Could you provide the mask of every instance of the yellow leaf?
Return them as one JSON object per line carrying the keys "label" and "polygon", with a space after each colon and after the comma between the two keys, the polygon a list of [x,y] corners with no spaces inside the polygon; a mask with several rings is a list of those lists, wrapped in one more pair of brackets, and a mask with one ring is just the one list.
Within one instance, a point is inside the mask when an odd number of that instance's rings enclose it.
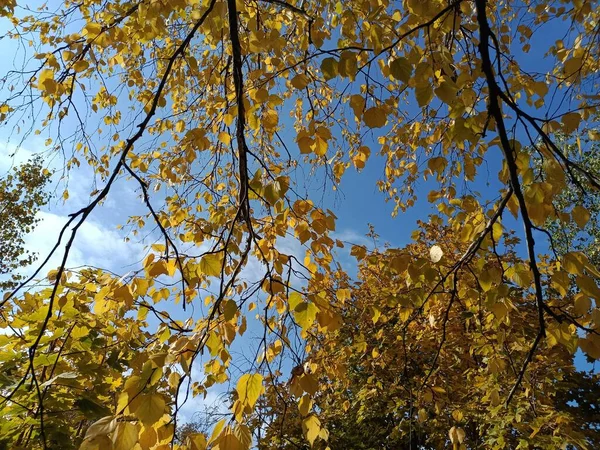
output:
{"label": "yellow leaf", "polygon": [[327,141],[317,136],[318,137],[315,137],[313,145],[314,149],[314,153],[319,156],[324,156],[327,152],[328,145]]}
{"label": "yellow leaf", "polygon": [[438,88],[435,89],[435,93],[437,97],[441,99],[444,103],[449,104],[454,104],[457,100],[457,96],[458,88],[453,82],[449,81],[443,81]]}
{"label": "yellow leaf", "polygon": [[56,93],[57,88],[57,84],[54,78],[54,71],[50,69],[45,69],[40,72],[38,79],[38,88],[43,91],[47,94],[52,94]]}
{"label": "yellow leaf", "polygon": [[310,80],[305,74],[299,74],[290,80],[293,87],[300,90],[305,88],[309,84]]}
{"label": "yellow leaf", "polygon": [[215,426],[211,435],[211,437],[208,442],[208,444],[210,444],[216,440],[218,438],[222,431],[225,426],[226,420],[227,419],[221,419]]}
{"label": "yellow leaf", "polygon": [[299,379],[300,385],[305,392],[311,395],[313,395],[317,392],[318,388],[318,382],[316,378],[313,374],[308,373],[304,373]]}
{"label": "yellow leaf", "polygon": [[245,405],[253,407],[264,390],[263,384],[263,378],[261,374],[256,373],[254,374],[244,374],[238,381],[236,388],[240,402]]}
{"label": "yellow leaf", "polygon": [[113,434],[113,450],[129,450],[133,449],[138,440],[139,426],[136,424],[129,422],[119,422]]}
{"label": "yellow leaf", "polygon": [[[329,437],[329,431],[325,428],[321,428],[319,432],[319,433],[318,437],[325,441],[328,441]],[[328,446],[327,448],[329,448]]]}
{"label": "yellow leaf", "polygon": [[552,282],[552,287],[558,291],[561,296],[566,296],[571,282],[567,273],[561,270],[554,273],[551,278]]}
{"label": "yellow leaf", "polygon": [[576,223],[580,229],[583,229],[589,220],[590,218],[590,214],[588,210],[582,206],[578,205],[571,210],[571,216]]}
{"label": "yellow leaf", "polygon": [[278,125],[279,121],[279,117],[276,111],[272,110],[268,110],[263,114],[262,119],[262,123],[265,129],[268,130],[275,130]]}
{"label": "yellow leaf", "polygon": [[376,324],[378,321],[381,315],[381,313],[380,309],[374,306],[371,308],[373,309],[372,320],[373,324]]}
{"label": "yellow leaf", "polygon": [[236,313],[238,310],[237,304],[235,300],[225,300],[223,303],[223,316],[226,321],[229,321],[234,318]]}
{"label": "yellow leaf", "polygon": [[302,426],[303,432],[306,438],[309,442],[312,447],[314,442],[319,435],[321,428],[321,424],[318,418],[314,415],[310,415],[302,421]]}
{"label": "yellow leaf", "polygon": [[430,103],[433,97],[433,87],[429,84],[424,84],[415,88],[415,93],[417,101],[420,107],[424,107]]}
{"label": "yellow leaf", "polygon": [[363,116],[363,120],[366,126],[370,128],[380,128],[386,125],[387,120],[387,116],[385,112],[382,108],[378,107],[371,107],[365,111]]}
{"label": "yellow leaf", "polygon": [[303,330],[307,330],[311,327],[314,322],[316,318],[317,311],[317,307],[311,302],[303,302],[294,307],[294,317]]}
{"label": "yellow leaf", "polygon": [[85,434],[85,439],[91,439],[97,436],[107,435],[113,432],[117,425],[117,419],[113,416],[108,416],[102,418],[90,425]]}
{"label": "yellow leaf", "polygon": [[92,40],[98,36],[101,33],[102,29],[102,25],[98,23],[87,23],[84,29],[84,33],[87,37],[88,41]]}
{"label": "yellow leaf", "polygon": [[592,305],[591,299],[586,295],[580,293],[575,297],[574,304],[574,311],[577,316],[581,316],[587,313],[590,309]]}
{"label": "yellow leaf", "polygon": [[70,336],[71,338],[76,340],[89,335],[90,331],[89,327],[83,326],[74,326],[72,330]]}
{"label": "yellow leaf", "polygon": [[351,293],[350,289],[338,289],[336,293],[337,298],[340,302],[344,303],[346,300],[350,300],[351,298]]}
{"label": "yellow leaf", "polygon": [[408,83],[412,75],[412,66],[408,60],[404,57],[400,57],[395,59],[391,62],[389,66],[390,72],[393,78],[404,83]]}
{"label": "yellow leaf", "polygon": [[186,445],[189,450],[206,450],[208,444],[205,435],[201,433],[193,433],[186,438]]}
{"label": "yellow leaf", "polygon": [[79,450],[113,450],[113,444],[110,438],[106,435],[100,435],[102,436],[97,436],[91,439],[87,438],[80,444]]}
{"label": "yellow leaf", "polygon": [[201,258],[199,266],[199,275],[202,274],[209,276],[217,277],[220,276],[222,267],[222,259],[220,253],[213,253],[205,255]]}
{"label": "yellow leaf", "polygon": [[366,103],[365,98],[361,95],[355,94],[350,97],[350,101],[349,103],[351,108],[352,108],[356,118],[359,119],[362,117],[363,113]]}
{"label": "yellow leaf", "polygon": [[166,261],[162,259],[150,265],[147,265],[146,268],[148,272],[148,276],[154,278],[159,276],[163,274],[168,274],[168,270]]}
{"label": "yellow leaf", "polygon": [[141,394],[132,401],[130,408],[135,416],[144,424],[150,425],[155,423],[162,417],[165,412],[165,408],[166,404],[163,395],[154,393],[156,394]]}
{"label": "yellow leaf", "polygon": [[218,440],[217,445],[213,448],[216,450],[246,450],[247,448],[242,443],[239,438],[230,427],[227,427],[221,435]]}
{"label": "yellow leaf", "polygon": [[125,303],[127,306],[131,307],[133,304],[133,297],[129,285],[124,285],[114,290],[113,296],[116,301]]}
{"label": "yellow leaf", "polygon": [[578,344],[581,349],[586,355],[592,359],[596,360],[600,360],[600,343],[597,338],[594,338],[594,335],[591,335],[586,338],[579,339]]}
{"label": "yellow leaf", "polygon": [[433,172],[439,174],[443,173],[448,163],[448,162],[445,157],[438,156],[440,157],[434,157],[429,159],[428,164],[428,168]]}
{"label": "yellow leaf", "polygon": [[[150,426],[143,428],[141,433],[139,437],[138,444],[143,448],[151,448],[155,446],[158,440],[158,436],[155,429]],[[204,450],[206,449],[201,449]]]}
{"label": "yellow leaf", "polygon": [[462,428],[458,428],[453,426],[450,430],[449,433],[449,437],[452,443],[455,444],[462,444],[465,438],[465,432]]}
{"label": "yellow leaf", "polygon": [[464,416],[463,417],[463,413],[459,410],[454,410],[452,413],[452,417],[458,422],[462,421]]}
{"label": "yellow leaf", "polygon": [[288,297],[288,300],[289,310],[292,311],[302,302],[302,296],[300,293],[296,292],[291,292]]}
{"label": "yellow leaf", "polygon": [[584,264],[582,260],[582,255],[577,252],[569,252],[564,255],[562,260],[562,264],[564,268],[568,273],[573,275],[577,275],[582,273],[584,268]]}
{"label": "yellow leaf", "polygon": [[570,133],[578,129],[579,125],[581,121],[581,115],[575,112],[571,112],[563,115],[561,119],[563,125],[563,129],[565,133]]}
{"label": "yellow leaf", "polygon": [[308,136],[299,136],[297,139],[297,143],[301,153],[304,154],[308,154],[312,152],[312,148],[314,141],[315,140]]}
{"label": "yellow leaf", "polygon": [[241,445],[241,450],[247,450],[251,447],[252,443],[252,433],[249,427],[243,424],[237,424],[233,430],[233,433],[237,438]]}
{"label": "yellow leaf", "polygon": [[325,80],[329,80],[335,78],[338,74],[338,61],[332,57],[328,57],[323,60],[321,64],[321,69],[323,76]]}
{"label": "yellow leaf", "polygon": [[298,405],[300,413],[302,416],[306,416],[309,414],[312,407],[312,400],[309,395],[305,394],[301,398]]}
{"label": "yellow leaf", "polygon": [[75,63],[74,63],[72,67],[75,72],[81,72],[85,70],[89,67],[89,62],[85,60],[80,60]]}
{"label": "yellow leaf", "polygon": [[351,51],[345,51],[341,53],[339,62],[338,63],[338,71],[341,76],[350,78],[350,80],[354,80],[357,72],[357,57],[355,53]]}
{"label": "yellow leaf", "polygon": [[220,142],[227,146],[231,143],[231,137],[229,133],[224,131],[223,131],[219,133],[218,138]]}
{"label": "yellow leaf", "polygon": [[141,278],[135,278],[133,286],[134,286],[133,291],[135,295],[140,296],[145,296],[148,291],[149,285],[149,281],[145,279]]}
{"label": "yellow leaf", "polygon": [[580,288],[582,292],[596,299],[596,300],[600,300],[600,290],[597,285],[595,280],[590,277],[586,275],[579,275],[576,279],[576,285]]}
{"label": "yellow leaf", "polygon": [[175,274],[178,267],[177,262],[175,259],[171,258],[166,263],[166,268],[168,276],[173,277]]}

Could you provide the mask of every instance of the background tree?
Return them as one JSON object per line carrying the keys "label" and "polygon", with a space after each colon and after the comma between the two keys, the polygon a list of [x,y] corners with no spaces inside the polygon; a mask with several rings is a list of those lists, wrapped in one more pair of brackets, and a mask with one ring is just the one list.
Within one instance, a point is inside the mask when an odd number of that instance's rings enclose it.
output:
{"label": "background tree", "polygon": [[[580,372],[574,367],[573,354],[577,347],[577,338],[568,332],[569,324],[549,330],[549,338],[539,349],[510,405],[504,403],[513,388],[520,361],[526,358],[531,338],[537,334],[535,300],[521,277],[526,265],[514,251],[520,239],[506,234],[501,242],[486,244],[503,250],[493,250],[493,258],[474,255],[449,277],[444,276],[468,250],[469,242],[461,243],[458,225],[451,229],[440,225],[439,218],[434,217],[413,235],[415,242],[402,249],[376,250],[362,255],[357,283],[350,298],[342,303],[342,327],[326,339],[310,334],[307,339],[312,350],[307,360],[316,367],[322,389],[311,407],[300,408],[301,416],[282,411],[281,400],[271,394],[271,399],[281,406],[272,409],[269,428],[261,448],[280,448],[288,440],[302,441],[302,419],[317,411],[322,425],[329,431],[328,440],[317,447],[359,449],[444,448],[450,440],[462,448],[590,448],[598,446],[596,401],[600,388],[598,374]],[[557,297],[551,301],[569,305],[574,299]]]}
{"label": "background tree", "polygon": [[[548,221],[547,230],[552,237],[553,248],[559,255],[563,255],[573,250],[583,252],[597,267],[600,262],[600,193],[595,190],[590,191],[585,189],[585,178],[578,173],[574,173],[574,180],[568,179],[562,190],[554,201],[555,211],[567,211],[571,208],[570,214],[561,221],[558,217]],[[563,138],[558,141],[564,153],[583,167],[594,173],[600,173],[600,163],[599,146],[596,141],[590,140],[587,134],[569,141]],[[580,209],[580,203],[587,212],[580,216],[578,213]],[[537,163],[539,171],[544,160],[539,159]],[[590,135],[594,135],[596,131],[590,129]]]}
{"label": "background tree", "polygon": [[[131,281],[139,289],[132,293],[123,281],[97,269],[64,272],[57,291],[57,306],[45,327],[46,333],[39,339],[39,328],[43,327],[44,305],[53,285],[38,285],[12,304],[10,310],[5,309],[0,321],[0,328],[7,332],[0,335],[3,371],[0,375],[1,417],[14,419],[0,422],[0,439],[9,449],[28,449],[34,447],[43,433],[48,448],[65,449],[78,448],[87,436],[85,448],[128,448],[129,436],[133,431],[141,433],[142,448],[152,448],[164,438],[170,444],[171,434],[162,426],[145,434],[143,425],[156,416],[161,404],[166,414],[166,398],[172,396],[178,377],[164,367],[167,354],[164,340],[171,327],[182,328],[165,314],[158,316],[161,322],[161,337],[156,338],[146,331],[148,324],[145,319],[148,314],[158,314],[152,305],[138,299],[148,288],[143,280]],[[135,421],[105,421],[90,428],[92,424],[111,415],[114,410],[128,415]],[[112,284],[118,285],[119,297],[113,297],[108,288]],[[106,430],[113,433],[114,443],[106,440]],[[30,351],[32,344],[36,346],[36,356],[32,357]],[[138,406],[136,415],[128,413],[133,406]],[[30,373],[31,384],[24,383]],[[47,419],[39,423],[40,415]],[[105,286],[97,291],[97,285]],[[130,376],[132,371],[139,375]],[[49,277],[56,276],[56,270]]]}
{"label": "background tree", "polygon": [[24,238],[26,234],[32,231],[39,219],[36,215],[41,207],[45,206],[50,198],[46,190],[51,175],[48,170],[44,169],[40,158],[36,158],[16,167],[0,179],[0,291],[7,291],[14,288],[23,277],[17,270],[31,265],[35,260],[35,255],[27,251],[24,247]]}

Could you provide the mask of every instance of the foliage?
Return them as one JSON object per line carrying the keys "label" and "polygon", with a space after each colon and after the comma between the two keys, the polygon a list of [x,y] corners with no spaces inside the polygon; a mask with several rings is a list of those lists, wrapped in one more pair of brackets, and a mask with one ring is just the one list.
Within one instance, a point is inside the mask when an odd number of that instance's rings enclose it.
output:
{"label": "foliage", "polygon": [[[85,435],[94,436],[88,426],[116,411],[131,414],[143,423],[148,401],[162,402],[166,414],[163,395],[171,395],[176,386],[169,386],[166,380],[177,383],[168,369],[163,371],[168,350],[163,344],[165,337],[155,339],[145,330],[146,324],[144,316],[154,308],[134,299],[149,287],[141,280],[131,280],[138,290],[133,294],[117,279],[98,270],[85,269],[80,272],[65,272],[55,292],[56,303],[52,308],[52,315],[47,317],[47,300],[54,286],[38,286],[11,305],[12,309],[6,312],[0,326],[11,330],[10,334],[0,336],[3,372],[0,376],[0,393],[14,391],[19,400],[3,402],[0,415],[16,419],[1,421],[0,436],[10,444],[9,448],[30,448],[42,428],[49,448],[78,448]],[[158,438],[153,431],[143,438],[148,442],[172,436],[164,426],[158,429]],[[118,299],[105,298],[112,285],[121,295]],[[115,443],[122,439],[120,427],[115,433]],[[169,328],[166,324],[160,336],[168,335]],[[39,423],[39,416],[46,417],[45,423]],[[54,271],[50,276],[50,281],[58,274]],[[29,375],[31,385],[24,385]],[[130,314],[137,309],[137,317]],[[36,356],[29,351],[33,346]],[[136,429],[145,430],[135,423]]]}
{"label": "foliage", "polygon": [[39,220],[36,218],[36,214],[48,201],[49,195],[44,191],[51,175],[47,170],[43,169],[41,160],[37,158],[16,167],[0,180],[0,277],[10,277],[0,282],[0,290],[4,291],[15,287],[22,276],[18,274],[17,269],[31,265],[35,259],[33,255],[26,251],[24,247],[24,235],[30,232]]}
{"label": "foliage", "polygon": [[[580,1],[444,0],[365,1],[225,0],[64,0],[54,9],[47,4],[34,11],[19,1],[2,2],[0,14],[10,26],[3,39],[14,41],[16,67],[8,68],[1,80],[0,121],[25,136],[45,134],[48,150],[65,157],[65,170],[93,170],[97,183],[87,205],[68,214],[52,251],[62,262],[45,277],[39,266],[30,280],[1,299],[1,430],[8,447],[47,448],[72,444],[83,449],[168,448],[177,440],[178,415],[183,402],[224,384],[231,396],[231,415],[217,423],[210,434],[189,433],[178,448],[244,450],[276,432],[270,429],[295,402],[303,441],[279,445],[324,446],[348,420],[332,411],[345,408],[344,389],[354,397],[346,409],[375,431],[366,445],[380,445],[388,429],[393,442],[462,447],[481,441],[493,448],[535,445],[553,449],[564,441],[591,448],[591,427],[579,426],[560,383],[577,383],[585,392],[570,391],[587,406],[595,381],[575,374],[571,359],[578,348],[592,360],[600,359],[600,272],[583,252],[547,253],[548,222],[586,224],[592,216],[585,199],[600,188],[599,174],[556,142],[598,141],[600,4]],[[345,172],[379,163],[384,167],[377,187],[401,215],[423,197],[439,211],[405,249],[369,252],[363,246],[350,247],[360,266],[360,283],[356,287],[335,256],[346,244],[336,238],[336,216],[323,199],[324,189],[344,189]],[[99,269],[70,269],[69,257],[85,221],[116,193],[120,182],[138,190],[145,214],[128,213],[129,238],[152,239],[141,262],[122,275]],[[578,185],[580,196],[559,203],[568,183]],[[540,170],[526,147],[533,146],[544,161]],[[255,346],[240,356],[237,349],[250,342]],[[302,247],[301,255],[291,249],[290,240]],[[381,369],[381,379],[366,374]],[[333,399],[331,409],[318,402]]]}
{"label": "foliage", "polygon": [[[312,407],[300,413],[288,399],[297,416],[283,410],[283,399],[273,398],[280,407],[265,410],[271,424],[260,449],[294,448],[286,442],[302,443],[301,420],[315,410],[329,431],[329,439],[322,447],[359,449],[442,448],[449,439],[449,430],[454,428],[467,448],[558,448],[567,444],[574,448],[599,447],[597,403],[600,385],[599,375],[576,371],[571,352],[577,347],[577,337],[558,327],[548,331],[549,339],[539,347],[522,385],[523,391],[516,394],[507,408],[505,403],[521,365],[537,332],[535,300],[513,268],[525,267],[525,262],[514,253],[520,239],[505,237],[503,251],[490,260],[475,256],[444,282],[441,275],[458,262],[469,246],[456,237],[461,228],[450,229],[439,225],[435,217],[413,236],[414,242],[405,248],[368,252],[361,260],[358,282],[343,307],[342,326],[327,339],[309,336],[308,344],[313,348],[306,361],[318,369],[319,383],[323,386]],[[572,295],[561,300],[556,292],[551,302],[564,305],[567,310],[573,303]],[[438,260],[429,256],[434,245],[443,248],[443,257]],[[552,268],[540,265],[543,273]],[[432,292],[425,287],[436,285]]]}
{"label": "foliage", "polygon": [[[570,213],[577,212],[579,201],[587,213],[581,217],[577,216],[578,220],[569,221],[556,218],[548,221],[547,229],[552,237],[553,248],[559,255],[563,255],[573,250],[582,251],[597,267],[600,262],[600,205],[600,198],[597,191],[587,192],[584,187],[585,181],[580,174],[574,173],[573,181],[569,180],[554,201],[556,211],[566,211],[570,206],[575,205]],[[590,142],[585,138],[577,138],[574,142],[562,144],[564,153],[568,155],[580,165],[596,173],[600,173],[600,161],[598,153],[599,147],[594,141]]]}

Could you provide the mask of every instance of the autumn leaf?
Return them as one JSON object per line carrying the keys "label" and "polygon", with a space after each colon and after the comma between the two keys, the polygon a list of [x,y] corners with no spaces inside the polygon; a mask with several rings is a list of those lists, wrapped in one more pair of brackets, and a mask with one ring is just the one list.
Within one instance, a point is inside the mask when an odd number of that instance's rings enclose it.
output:
{"label": "autumn leaf", "polygon": [[309,442],[312,447],[319,434],[321,430],[321,424],[318,418],[314,415],[311,415],[302,420],[302,427],[304,434],[306,438]]}
{"label": "autumn leaf", "polygon": [[160,394],[141,394],[133,400],[130,408],[134,415],[144,424],[148,424],[150,425],[155,423],[164,415],[166,405],[164,397]]}
{"label": "autumn leaf", "polygon": [[408,83],[412,75],[412,66],[408,60],[402,56],[391,61],[389,65],[391,75],[395,79],[404,83]]}
{"label": "autumn leaf", "polygon": [[259,374],[244,374],[238,381],[236,389],[239,398],[242,403],[247,405],[253,407],[263,391],[263,377]]}
{"label": "autumn leaf", "polygon": [[373,107],[366,110],[363,115],[363,120],[365,124],[370,128],[380,128],[386,125],[387,120],[387,116],[383,109],[379,107]]}
{"label": "autumn leaf", "polygon": [[338,62],[335,58],[326,58],[322,61],[321,66],[321,70],[326,81],[335,78],[338,74]]}
{"label": "autumn leaf", "polygon": [[221,274],[222,264],[222,260],[219,253],[212,253],[206,255],[201,258],[199,268],[199,274],[203,274],[209,276],[217,277]]}

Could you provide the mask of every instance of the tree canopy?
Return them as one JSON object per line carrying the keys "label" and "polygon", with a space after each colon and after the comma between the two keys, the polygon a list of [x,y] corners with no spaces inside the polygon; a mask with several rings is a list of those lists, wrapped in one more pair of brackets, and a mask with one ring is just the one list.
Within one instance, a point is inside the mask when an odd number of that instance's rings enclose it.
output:
{"label": "tree canopy", "polygon": [[0,281],[0,289],[8,289],[16,287],[18,280],[23,277],[17,270],[33,263],[35,259],[35,255],[30,254],[24,247],[25,234],[31,231],[38,221],[36,214],[48,201],[48,195],[45,189],[49,180],[50,172],[43,168],[40,159],[34,159],[12,169],[5,176],[0,179],[0,276],[9,278]]}
{"label": "tree canopy", "polygon": [[[600,358],[600,267],[591,246],[597,221],[600,174],[597,159],[600,53],[600,3],[588,1],[438,0],[313,0],[66,0],[33,6],[16,0],[0,2],[3,36],[15,53],[0,80],[0,122],[21,143],[42,135],[45,161],[61,160],[58,176],[65,206],[74,205],[72,178],[83,172],[89,185],[81,207],[72,207],[50,251],[0,299],[0,441],[8,448],[154,449],[345,448],[593,448],[598,445],[597,374],[580,372],[573,361],[579,351],[592,363]],[[350,175],[381,166],[380,176],[368,180],[393,207],[391,220],[402,221],[423,203],[434,206],[404,246],[355,245],[338,236],[336,209],[324,200],[328,192],[343,192]],[[128,270],[69,264],[86,225],[109,201],[119,202],[119,183],[136,190],[141,211],[121,205],[125,238],[144,247],[140,260],[132,254]],[[18,183],[23,196],[8,201],[11,230],[0,270],[21,267],[22,238],[47,200],[43,191],[47,176],[39,162]],[[228,392],[228,412],[211,429],[181,425],[181,405],[220,389]]]}

